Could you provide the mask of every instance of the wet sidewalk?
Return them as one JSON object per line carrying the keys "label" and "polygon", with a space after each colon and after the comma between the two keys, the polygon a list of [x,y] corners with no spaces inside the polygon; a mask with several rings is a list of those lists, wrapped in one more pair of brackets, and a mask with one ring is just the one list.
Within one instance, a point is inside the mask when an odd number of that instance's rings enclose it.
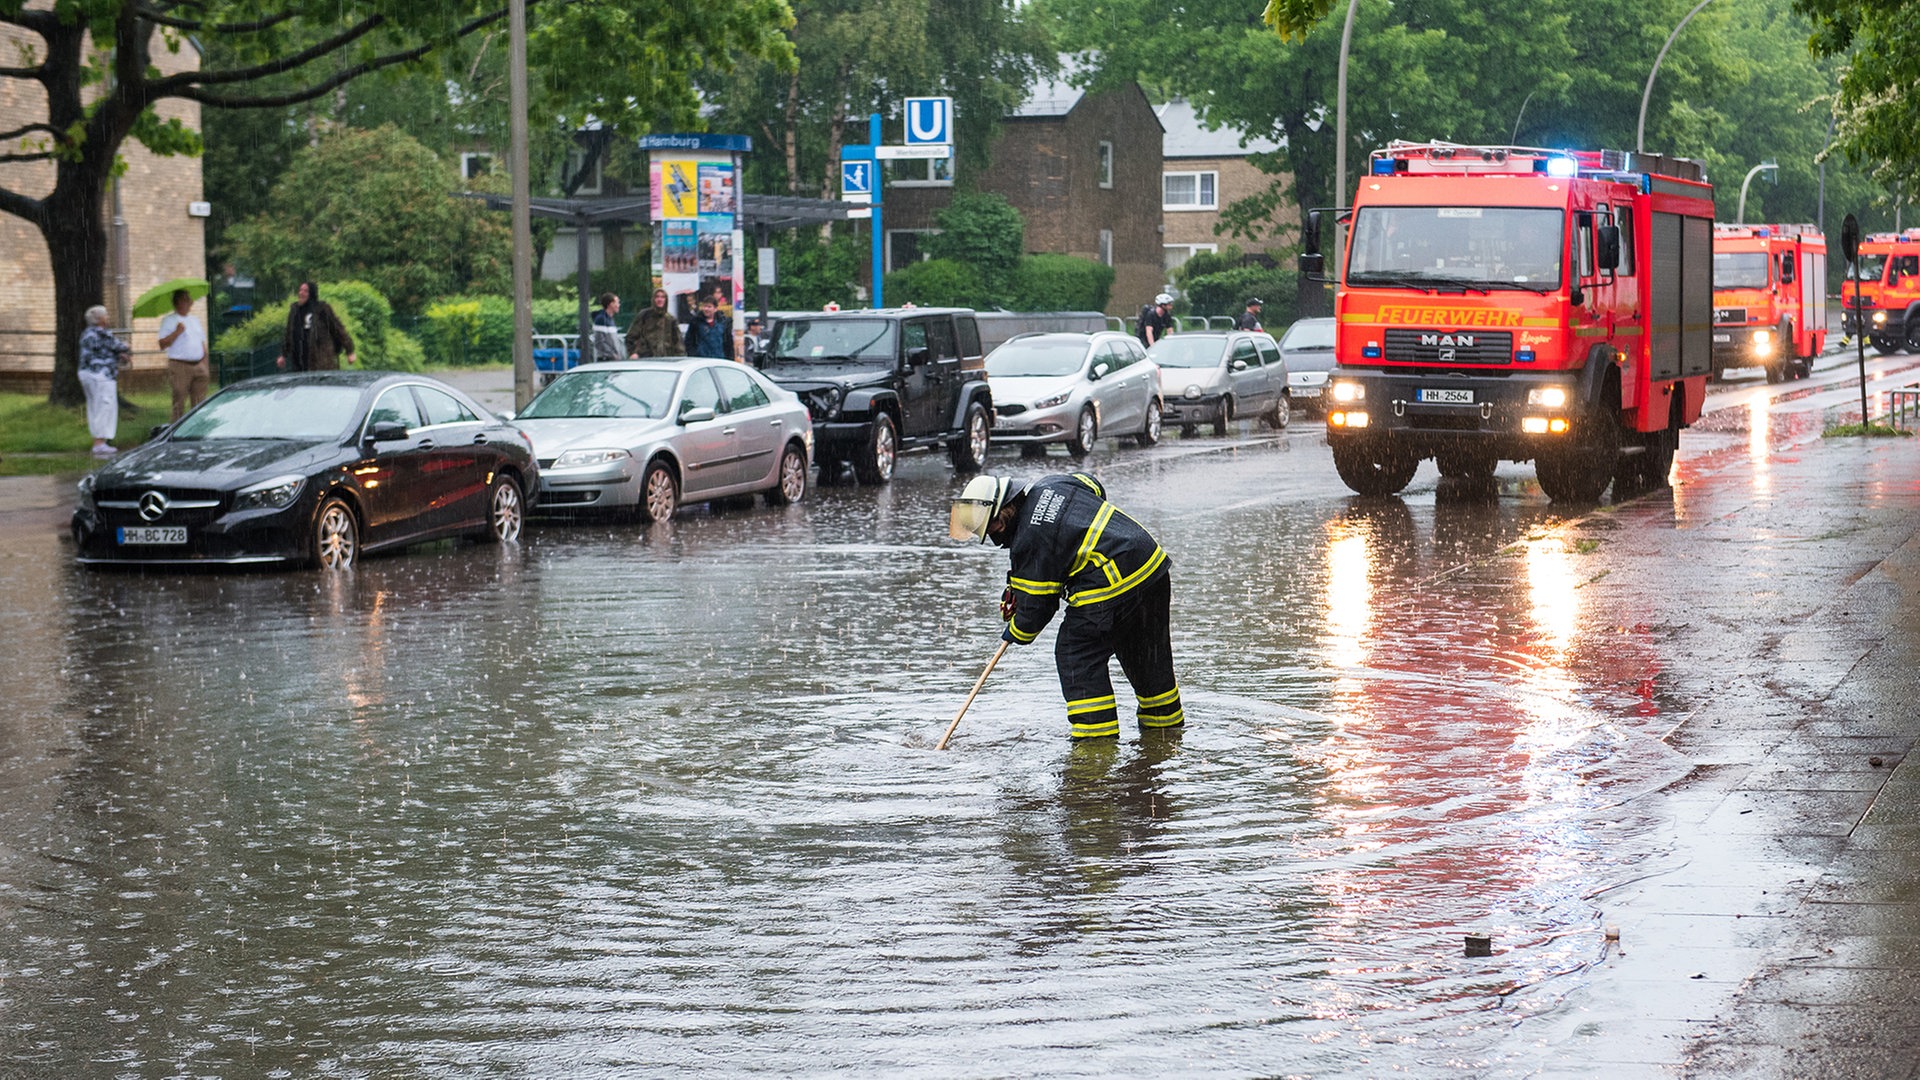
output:
{"label": "wet sidewalk", "polygon": [[1633,802],[1669,823],[1670,847],[1643,874],[1591,898],[1618,940],[1559,1008],[1518,1027],[1505,1072],[1524,1076],[1920,1077],[1920,838],[1920,770],[1910,757],[1920,723],[1920,450],[1913,439],[1822,439],[1816,433],[1770,450],[1734,445],[1683,462],[1675,493],[1589,514],[1574,525],[1575,543],[1590,547],[1581,586],[1615,597],[1638,598],[1650,624],[1630,625],[1631,603],[1619,615],[1622,632],[1666,640],[1676,697],[1699,703],[1663,739],[1693,766],[1680,781]]}

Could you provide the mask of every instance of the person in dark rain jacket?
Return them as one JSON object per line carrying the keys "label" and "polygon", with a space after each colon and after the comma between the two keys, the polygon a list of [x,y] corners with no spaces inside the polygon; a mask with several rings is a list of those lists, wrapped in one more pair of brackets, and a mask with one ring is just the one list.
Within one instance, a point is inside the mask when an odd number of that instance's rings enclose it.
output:
{"label": "person in dark rain jacket", "polygon": [[1170,645],[1170,559],[1148,531],[1106,499],[1104,487],[1089,474],[1052,475],[1024,484],[1005,477],[979,476],[969,482],[950,510],[950,537],[994,543],[1009,550],[1012,564],[1002,601],[1003,639],[1020,645],[1033,642],[1064,601],[1067,609],[1056,640],[1056,662],[1073,738],[1116,737],[1120,727],[1108,662],[1117,657],[1137,699],[1136,719],[1142,730],[1181,727],[1184,717]]}

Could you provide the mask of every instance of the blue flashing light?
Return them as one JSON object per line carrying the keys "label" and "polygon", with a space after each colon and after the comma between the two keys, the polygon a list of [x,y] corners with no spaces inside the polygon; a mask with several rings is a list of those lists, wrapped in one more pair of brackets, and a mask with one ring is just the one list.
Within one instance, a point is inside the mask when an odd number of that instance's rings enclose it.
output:
{"label": "blue flashing light", "polygon": [[1395,163],[1392,159],[1380,158],[1372,159],[1371,170],[1371,175],[1392,175],[1395,171]]}
{"label": "blue flashing light", "polygon": [[1524,363],[1531,363],[1535,361],[1536,357],[1535,352],[1530,349],[1522,349],[1515,352],[1514,358],[1515,362]]}
{"label": "blue flashing light", "polygon": [[1362,348],[1362,355],[1364,358],[1375,359],[1380,358],[1382,354],[1381,348],[1377,345],[1367,345]]}
{"label": "blue flashing light", "polygon": [[1557,156],[1547,159],[1546,171],[1549,176],[1559,178],[1570,178],[1576,176],[1578,172],[1578,164],[1576,160],[1570,157],[1561,157]]}

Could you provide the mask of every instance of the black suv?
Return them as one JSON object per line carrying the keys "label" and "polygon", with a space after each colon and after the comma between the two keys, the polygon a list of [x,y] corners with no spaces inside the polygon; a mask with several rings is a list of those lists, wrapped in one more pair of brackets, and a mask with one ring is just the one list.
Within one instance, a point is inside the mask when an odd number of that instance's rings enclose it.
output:
{"label": "black suv", "polygon": [[785,317],[776,322],[757,363],[771,379],[801,397],[812,417],[821,482],[831,483],[850,459],[860,483],[885,483],[891,479],[898,452],[945,446],[956,470],[977,471],[987,454],[993,405],[987,385],[980,335],[974,312],[968,309],[912,308],[833,312]]}

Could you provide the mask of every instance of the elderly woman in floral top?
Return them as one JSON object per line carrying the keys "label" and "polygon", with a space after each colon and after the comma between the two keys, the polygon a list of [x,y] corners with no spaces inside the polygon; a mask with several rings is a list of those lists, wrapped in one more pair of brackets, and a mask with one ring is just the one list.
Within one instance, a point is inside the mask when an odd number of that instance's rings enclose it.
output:
{"label": "elderly woman in floral top", "polygon": [[92,454],[97,457],[110,457],[118,451],[110,442],[116,431],[118,420],[117,375],[124,360],[130,353],[130,347],[116,338],[106,326],[108,310],[96,304],[85,312],[87,327],[79,342],[79,376],[85,396],[88,426],[93,439]]}

